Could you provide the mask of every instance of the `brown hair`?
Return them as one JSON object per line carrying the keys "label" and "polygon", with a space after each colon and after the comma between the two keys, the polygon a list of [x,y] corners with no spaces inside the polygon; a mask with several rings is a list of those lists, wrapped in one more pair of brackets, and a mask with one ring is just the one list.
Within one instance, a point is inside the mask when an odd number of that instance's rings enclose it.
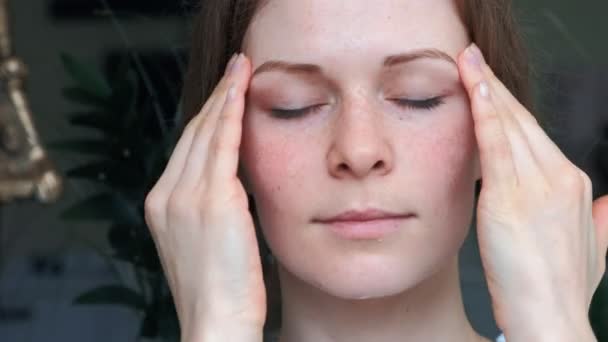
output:
{"label": "brown hair", "polygon": [[[254,15],[267,0],[203,0],[200,4],[194,23],[188,69],[184,79],[182,99],[185,120],[184,125],[198,112],[221,78],[226,64],[233,52],[239,52],[246,31]],[[532,104],[530,91],[528,62],[523,41],[514,18],[511,0],[457,0],[461,17],[472,41],[476,43],[484,54],[488,63],[497,76],[524,106],[531,109]],[[280,324],[280,293],[274,267],[269,264],[269,251],[260,232],[254,202],[250,199],[250,207],[256,226],[265,275],[268,304],[268,317],[266,321],[265,329],[276,329]]]}

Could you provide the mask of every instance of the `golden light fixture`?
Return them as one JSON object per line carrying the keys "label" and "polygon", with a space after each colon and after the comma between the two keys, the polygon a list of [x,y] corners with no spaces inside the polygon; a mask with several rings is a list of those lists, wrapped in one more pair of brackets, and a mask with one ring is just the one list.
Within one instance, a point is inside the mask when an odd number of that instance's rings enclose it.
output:
{"label": "golden light fixture", "polygon": [[27,69],[23,62],[13,55],[9,25],[8,0],[0,0],[0,202],[7,202],[20,198],[34,198],[44,203],[56,201],[62,192],[63,186],[62,179],[49,159],[39,140],[35,127],[24,89],[24,82],[27,75]]}

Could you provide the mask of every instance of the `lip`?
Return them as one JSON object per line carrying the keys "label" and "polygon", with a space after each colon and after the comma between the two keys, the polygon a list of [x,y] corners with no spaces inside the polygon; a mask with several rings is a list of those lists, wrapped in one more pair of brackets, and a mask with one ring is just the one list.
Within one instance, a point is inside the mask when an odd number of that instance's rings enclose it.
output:
{"label": "lip", "polygon": [[352,222],[350,223],[363,222],[377,220],[398,219],[413,216],[413,214],[409,213],[404,214],[402,213],[395,213],[373,208],[362,210],[348,210],[341,213],[332,217],[319,219],[314,221],[322,223],[345,223]]}
{"label": "lip", "polygon": [[329,218],[315,221],[325,225],[332,232],[341,238],[353,240],[359,240],[380,239],[399,230],[408,218],[416,216],[410,213],[406,214],[399,214],[376,209],[368,209],[366,210],[350,210]]}

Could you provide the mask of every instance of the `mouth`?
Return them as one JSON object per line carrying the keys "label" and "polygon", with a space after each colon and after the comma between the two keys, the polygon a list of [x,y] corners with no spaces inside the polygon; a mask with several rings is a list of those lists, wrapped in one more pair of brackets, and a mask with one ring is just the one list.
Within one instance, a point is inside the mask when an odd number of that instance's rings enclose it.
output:
{"label": "mouth", "polygon": [[364,222],[376,220],[393,219],[405,218],[409,217],[413,215],[412,213],[400,213],[392,212],[374,208],[367,208],[369,209],[357,210],[348,210],[340,213],[336,215],[320,218],[313,220],[316,222],[324,223],[345,222]]}
{"label": "mouth", "polygon": [[314,220],[319,223],[341,238],[354,240],[369,239],[379,239],[387,236],[399,230],[406,222],[415,217],[415,215],[410,213],[406,214],[397,214],[373,209],[364,211],[348,211],[336,216],[326,219]]}

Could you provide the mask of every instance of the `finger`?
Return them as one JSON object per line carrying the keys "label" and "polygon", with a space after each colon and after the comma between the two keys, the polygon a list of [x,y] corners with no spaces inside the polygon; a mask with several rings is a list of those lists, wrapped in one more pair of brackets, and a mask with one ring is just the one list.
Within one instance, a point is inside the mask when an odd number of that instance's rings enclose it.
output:
{"label": "finger", "polygon": [[529,141],[519,122],[516,119],[510,107],[506,106],[502,99],[497,95],[493,81],[485,74],[483,70],[486,64],[482,55],[478,48],[473,44],[465,50],[461,59],[469,63],[464,63],[463,68],[462,77],[465,84],[475,84],[485,79],[488,86],[492,101],[502,123],[512,151],[514,167],[520,180],[526,180],[537,183],[542,179],[546,178],[539,164],[538,158],[534,154]]}
{"label": "finger", "polygon": [[238,54],[233,54],[232,58],[228,64],[224,75],[205,104],[202,111],[201,111],[204,115],[205,119],[200,123],[202,125],[213,126],[213,122],[212,124],[210,118],[213,117],[214,108],[221,107],[221,105],[224,101],[224,97],[233,76],[233,69],[236,63],[238,58]]}
{"label": "finger", "polygon": [[218,113],[223,105],[230,84],[239,78],[239,58],[237,56],[225,75],[216,88],[216,92],[208,102],[207,111],[202,114],[203,118],[195,127],[191,144],[186,157],[186,161],[176,186],[176,190],[184,190],[189,191],[199,184],[201,173],[202,173],[209,154],[208,147],[211,136],[217,121]]}
{"label": "finger", "polygon": [[242,124],[245,106],[245,95],[251,74],[251,65],[248,59],[243,56],[243,62],[241,66],[243,77],[238,83],[234,83],[229,90],[215,131],[212,140],[212,153],[209,159],[209,165],[212,169],[208,175],[214,178],[209,180],[211,184],[226,184],[225,179],[237,177],[238,169],[239,153],[242,135]]}
{"label": "finger", "polygon": [[[554,171],[567,166],[573,165],[567,158],[560,149],[549,137],[544,130],[539,124],[537,120],[526,107],[522,105],[501,80],[497,78],[493,71],[486,63],[482,63],[482,68],[483,72],[497,96],[510,110],[513,114],[513,119],[517,121],[522,131],[524,131],[532,151],[538,162],[539,167],[543,170],[544,174],[549,177],[557,173]],[[478,53],[481,54],[478,48],[474,46]]]}
{"label": "finger", "polygon": [[459,56],[459,67],[463,83],[469,95],[477,140],[483,181],[484,185],[515,185],[519,182],[513,159],[513,151],[502,120],[493,102],[488,83],[480,74],[479,69],[476,73],[473,69],[479,67],[464,53]]}
{"label": "finger", "polygon": [[[196,129],[200,123],[205,118],[205,114],[213,101],[209,100],[204,105],[200,112],[189,121],[176,145],[164,170],[155,187],[164,193],[168,193],[173,190],[183,170],[189,150],[191,146]],[[215,99],[223,86],[223,84],[219,84],[214,90],[209,99]],[[233,64],[236,58],[236,54],[232,56],[225,69],[229,70]],[[222,82],[225,82],[226,77],[223,77]]]}

